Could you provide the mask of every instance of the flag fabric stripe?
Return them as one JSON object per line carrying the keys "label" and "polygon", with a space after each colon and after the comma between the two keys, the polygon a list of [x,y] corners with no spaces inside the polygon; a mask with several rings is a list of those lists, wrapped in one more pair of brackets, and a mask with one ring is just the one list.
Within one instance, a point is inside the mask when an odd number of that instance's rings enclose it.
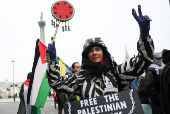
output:
{"label": "flag fabric stripe", "polygon": [[61,61],[60,64],[60,74],[61,76],[65,76],[66,72],[66,68],[65,63],[60,60]]}
{"label": "flag fabric stripe", "polygon": [[70,73],[71,72],[70,68],[69,70],[67,66],[66,69],[66,73]]}
{"label": "flag fabric stripe", "polygon": [[65,64],[60,58],[61,64],[62,62],[65,66]]}
{"label": "flag fabric stripe", "polygon": [[39,40],[39,38],[36,42],[35,55],[32,69],[32,72],[29,85],[27,99],[27,103],[30,104],[30,96],[32,88],[32,85],[34,78],[35,69],[40,55],[39,50],[38,44]]}
{"label": "flag fabric stripe", "polygon": [[45,52],[47,48],[45,45],[40,42],[38,42],[38,45],[41,59],[42,63],[42,64],[46,63],[45,59],[46,57],[46,53]]}
{"label": "flag fabric stripe", "polygon": [[38,107],[43,108],[47,97],[50,90],[50,88],[46,78],[46,74],[44,73],[46,73],[47,65],[46,61],[44,60],[46,57],[45,51],[47,47],[38,39],[36,43],[35,54],[33,65],[32,71],[32,75],[30,81],[28,93],[27,100],[28,104],[33,105]]}
{"label": "flag fabric stripe", "polygon": [[71,71],[72,69],[66,64],[65,64],[67,68]]}
{"label": "flag fabric stripe", "polygon": [[32,106],[31,105],[27,105],[27,97],[28,89],[28,85],[25,85],[24,83],[24,98],[25,104],[26,114],[31,114],[31,110]]}
{"label": "flag fabric stripe", "polygon": [[44,99],[46,99],[50,90],[50,87],[46,78],[46,72],[45,74],[42,81],[39,91],[35,104],[35,106],[44,107],[42,104],[45,104],[45,100],[41,100]]}
{"label": "flag fabric stripe", "polygon": [[35,105],[35,104],[39,90],[40,86],[42,81],[47,68],[47,63],[42,64],[41,57],[39,57],[37,65],[35,71],[34,76],[34,80],[32,86],[34,87],[31,91],[30,105]]}
{"label": "flag fabric stripe", "polygon": [[60,74],[61,76],[65,76],[66,73],[70,73],[72,69],[66,64],[58,57],[57,58],[57,64],[58,62],[59,64],[58,59],[60,60]]}
{"label": "flag fabric stripe", "polygon": [[57,64],[59,64],[59,60],[60,60],[58,56],[57,58]]}
{"label": "flag fabric stripe", "polygon": [[[50,87],[47,80],[46,75],[47,64],[45,60],[46,56],[45,52],[47,48],[43,43],[41,43],[39,39],[36,42],[35,55],[33,64],[32,73],[32,74],[29,85],[27,97],[27,104],[28,104],[42,108],[43,108],[49,92],[50,91]],[[67,65],[61,60],[60,68],[61,72],[60,72],[62,76],[65,76],[66,72],[66,69]]]}

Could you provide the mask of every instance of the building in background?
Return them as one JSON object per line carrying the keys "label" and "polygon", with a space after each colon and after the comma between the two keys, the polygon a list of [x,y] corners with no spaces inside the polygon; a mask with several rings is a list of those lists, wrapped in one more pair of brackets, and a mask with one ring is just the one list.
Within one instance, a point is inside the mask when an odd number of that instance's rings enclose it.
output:
{"label": "building in background", "polygon": [[[136,78],[135,76],[130,76],[122,74],[123,75],[121,75],[123,79],[130,80],[132,80]],[[126,45],[125,47],[125,57],[124,62],[125,62],[130,59],[129,56]],[[127,83],[128,83],[128,82],[127,81]]]}
{"label": "building in background", "polygon": [[40,22],[39,20],[38,24],[39,22],[40,32],[40,39],[43,44],[45,44],[45,31],[44,33],[45,21],[43,19],[43,13],[41,12]]}
{"label": "building in background", "polygon": [[[5,81],[6,82],[0,82],[0,98],[9,98],[15,96],[13,95],[14,93],[17,94],[17,98],[19,96],[20,88],[23,82],[14,83],[14,89],[15,87],[14,91],[16,92],[13,92],[13,83],[12,82],[8,82],[7,78]],[[40,38],[41,42],[45,44],[45,31],[44,33],[45,21],[43,19],[43,13],[41,12],[40,22],[39,20],[38,24],[39,22],[40,32]]]}
{"label": "building in background", "polygon": [[125,58],[124,62],[128,60],[129,60],[129,54],[128,53],[126,45],[125,47]]}
{"label": "building in background", "polygon": [[8,82],[7,78],[5,81],[6,82],[0,82],[0,98],[9,98],[15,95],[13,95],[14,93],[18,96],[19,95],[19,91],[22,84],[22,82],[16,83],[14,85],[15,90],[14,88],[15,93],[14,91],[13,93],[13,83],[12,82]]}

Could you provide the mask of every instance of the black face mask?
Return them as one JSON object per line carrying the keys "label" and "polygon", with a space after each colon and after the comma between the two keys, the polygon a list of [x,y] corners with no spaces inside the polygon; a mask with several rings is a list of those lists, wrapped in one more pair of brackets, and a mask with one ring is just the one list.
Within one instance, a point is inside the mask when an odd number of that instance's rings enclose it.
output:
{"label": "black face mask", "polygon": [[84,69],[88,70],[91,74],[101,78],[102,76],[102,72],[108,71],[107,70],[107,69],[103,60],[102,64],[101,62],[93,62],[89,60],[85,59],[83,59],[82,69]]}
{"label": "black face mask", "polygon": [[101,62],[91,62],[86,65],[84,66],[86,66],[86,70],[87,70],[92,74],[96,75],[97,76],[101,74],[102,74],[102,73],[104,70],[102,65]]}

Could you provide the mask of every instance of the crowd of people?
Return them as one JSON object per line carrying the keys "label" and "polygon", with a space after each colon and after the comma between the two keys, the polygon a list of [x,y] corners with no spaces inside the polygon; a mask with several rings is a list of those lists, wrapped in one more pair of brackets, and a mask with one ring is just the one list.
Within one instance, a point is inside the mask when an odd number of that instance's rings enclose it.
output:
{"label": "crowd of people", "polygon": [[[60,76],[60,68],[56,61],[56,56],[55,40],[53,43],[49,43],[47,48],[46,53],[49,53],[50,59],[46,72],[47,74],[47,79],[50,86],[55,92],[57,98],[54,98],[54,104],[58,103],[58,114],[62,114],[63,106],[68,102],[78,101],[84,99],[96,97],[108,94],[124,91],[124,87],[121,82],[122,80],[121,74],[138,77],[132,82],[132,88],[136,90],[139,96],[140,101],[145,114],[170,114],[170,85],[170,54],[170,50],[164,49],[161,56],[154,54],[154,45],[153,40],[149,34],[150,28],[150,23],[151,19],[147,15],[143,16],[142,14],[141,7],[139,4],[138,9],[139,16],[137,15],[135,9],[132,9],[132,14],[137,22],[139,26],[140,30],[140,35],[139,39],[137,43],[137,48],[138,52],[137,55],[131,58],[127,61],[123,63],[118,65],[111,56],[106,46],[100,37],[90,38],[86,40],[83,47],[82,56],[82,61],[81,65],[77,62],[73,63],[72,68],[72,72],[67,74],[64,76]],[[161,67],[162,61],[166,66],[162,69]],[[146,72],[146,76],[140,76],[145,72]]]}
{"label": "crowd of people", "polygon": [[[50,53],[50,61],[48,65],[47,72],[47,78],[50,86],[55,90],[69,95],[73,93],[77,95],[81,96],[82,99],[91,98],[111,93],[115,93],[124,90],[121,84],[121,74],[132,76],[141,77],[133,82],[133,84],[138,94],[145,114],[169,114],[169,108],[167,108],[169,105],[169,96],[168,89],[164,87],[165,81],[168,87],[169,82],[167,73],[163,73],[164,70],[161,71],[160,64],[161,66],[161,57],[155,54],[154,53],[154,44],[152,39],[149,33],[150,29],[150,23],[151,19],[147,15],[143,16],[142,14],[141,7],[139,4],[138,9],[139,17],[136,13],[135,9],[132,9],[132,14],[138,23],[140,30],[140,37],[137,43],[137,48],[138,52],[137,56],[133,57],[129,60],[119,65],[118,66],[109,53],[107,48],[101,38],[97,37],[92,39],[92,38],[86,40],[83,47],[82,58],[82,64],[80,72],[68,74],[65,78],[60,75],[59,70],[59,66],[56,62],[56,54],[55,41],[52,45],[50,42],[46,51]],[[168,65],[168,54],[169,50],[163,50],[163,63],[167,65],[165,68],[169,68]],[[146,76],[144,77],[140,76],[146,71]],[[112,85],[107,86],[107,83],[109,83]],[[166,75],[167,80],[163,77]],[[166,56],[166,63],[165,60],[165,54]],[[167,94],[164,94],[166,90]],[[164,72],[168,72],[167,70]]]}
{"label": "crowd of people", "polygon": [[[170,71],[169,67],[170,59],[170,50],[164,49],[162,52],[162,56],[161,56],[154,54],[153,61],[153,62],[148,68],[146,71],[146,75],[139,78],[138,94],[145,114],[169,114],[170,112],[169,107],[168,109],[170,103],[169,96],[170,98],[169,89],[170,91],[169,87],[170,81],[169,82]],[[165,65],[165,66],[162,70],[162,61]]]}

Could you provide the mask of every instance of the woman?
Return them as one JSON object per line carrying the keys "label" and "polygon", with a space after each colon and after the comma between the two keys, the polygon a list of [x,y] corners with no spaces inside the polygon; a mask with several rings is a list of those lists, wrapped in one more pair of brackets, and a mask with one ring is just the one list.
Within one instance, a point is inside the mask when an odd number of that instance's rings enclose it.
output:
{"label": "woman", "polygon": [[120,65],[117,65],[116,63],[111,56],[107,49],[107,48],[101,38],[87,39],[84,45],[82,55],[82,68],[79,73],[68,74],[68,76],[64,77],[60,76],[60,73],[59,66],[56,62],[56,54],[55,43],[51,44],[49,44],[47,50],[45,51],[50,53],[50,61],[48,65],[47,72],[47,77],[49,85],[54,89],[54,90],[63,92],[69,94],[73,93],[78,95],[84,98],[82,99],[95,97],[111,93],[114,93],[122,90],[123,88],[121,85],[121,74],[129,75],[133,76],[137,76],[137,77],[143,73],[145,68],[152,62],[152,60],[154,49],[153,43],[151,38],[149,35],[149,29],[150,27],[148,19],[143,16],[142,15],[141,8],[142,7],[138,6],[139,10],[139,16],[137,16],[135,11],[133,8],[132,13],[133,15],[138,22],[140,27],[140,36],[138,43],[138,54],[136,57],[132,57],[131,59]]}
{"label": "woman", "polygon": [[143,76],[141,76],[139,80],[139,86],[137,92],[139,96],[139,98],[141,102],[142,107],[144,111],[144,114],[152,114],[152,111],[149,99],[147,95],[146,96],[146,92],[145,77]]}

